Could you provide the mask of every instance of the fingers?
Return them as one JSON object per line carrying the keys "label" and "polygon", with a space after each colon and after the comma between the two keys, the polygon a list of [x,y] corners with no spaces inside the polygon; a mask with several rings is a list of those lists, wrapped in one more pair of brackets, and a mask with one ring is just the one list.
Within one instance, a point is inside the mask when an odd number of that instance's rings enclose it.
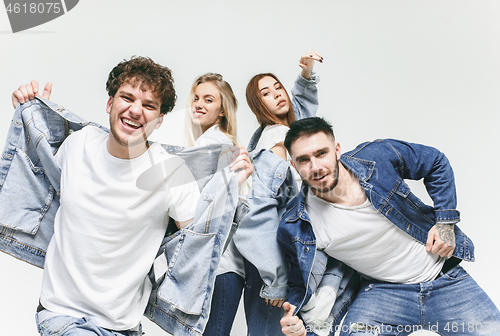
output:
{"label": "fingers", "polygon": [[309,52],[303,55],[302,54],[301,61],[302,59],[307,60],[313,60],[317,61],[321,63],[323,62],[323,57],[318,53],[314,51],[309,51]]}
{"label": "fingers", "polygon": [[245,169],[250,167],[248,166],[253,166],[249,157],[248,151],[242,146],[234,146],[232,149],[233,153],[231,158],[233,159],[232,163],[230,165],[232,171],[236,171],[240,169]]}
{"label": "fingers", "polygon": [[[36,80],[32,80],[31,82],[25,85],[21,85],[18,89],[14,91],[11,97],[14,108],[18,106],[16,105],[19,103],[23,104],[29,101],[34,99],[35,96],[40,97],[39,93],[39,85]],[[47,83],[44,89],[43,96],[41,96],[49,100],[52,88],[52,83]]]}
{"label": "fingers", "polygon": [[233,161],[230,165],[232,171],[238,171],[238,186],[241,186],[248,178],[253,172],[254,168],[249,157],[248,151],[242,146],[236,146],[232,148],[233,153],[232,156]]}
{"label": "fingers", "polygon": [[283,304],[283,308],[285,312],[284,315],[284,317],[292,317],[294,312],[296,308],[296,307],[288,302],[286,302]]}
{"label": "fingers", "polygon": [[432,227],[428,233],[428,235],[426,243],[426,251],[431,251],[434,242],[435,232],[436,231],[435,227]]}
{"label": "fingers", "polygon": [[39,89],[39,85],[37,81],[36,80],[32,80],[31,83],[26,85],[27,88],[29,93],[29,100],[33,100],[35,96],[39,96],[38,93]]}
{"label": "fingers", "polygon": [[281,308],[284,301],[285,300],[280,300],[276,299],[276,300],[265,299],[265,305],[270,304],[274,307],[276,307]]}
{"label": "fingers", "polygon": [[31,84],[27,84],[25,85],[21,85],[18,89],[14,91],[11,97],[14,108],[16,107],[18,102],[22,104],[23,104],[30,100],[34,98],[34,93],[33,93]]}
{"label": "fingers", "polygon": [[454,246],[449,246],[445,243],[441,241],[440,242],[436,241],[433,246],[431,250],[432,253],[441,257],[449,257],[453,254],[454,248]]}
{"label": "fingers", "polygon": [[323,57],[318,53],[314,51],[311,51],[307,53],[303,55],[302,55],[299,61],[299,66],[304,69],[305,68],[312,68],[314,65],[314,61],[317,61],[321,63],[323,62]]}
{"label": "fingers", "polygon": [[284,315],[280,321],[282,328],[282,333],[286,335],[301,336],[306,336],[306,331],[303,324],[303,321],[298,318],[297,316],[293,316],[294,310],[295,312],[296,307],[287,302],[283,303],[283,308],[285,311]]}
{"label": "fingers", "polygon": [[452,255],[456,245],[451,246],[446,243],[440,238],[437,227],[435,226],[429,230],[428,237],[426,243],[426,251],[430,252],[441,257],[449,257]]}
{"label": "fingers", "polygon": [[49,82],[45,85],[44,90],[42,96],[42,98],[49,100],[51,95],[53,83],[51,82]]}

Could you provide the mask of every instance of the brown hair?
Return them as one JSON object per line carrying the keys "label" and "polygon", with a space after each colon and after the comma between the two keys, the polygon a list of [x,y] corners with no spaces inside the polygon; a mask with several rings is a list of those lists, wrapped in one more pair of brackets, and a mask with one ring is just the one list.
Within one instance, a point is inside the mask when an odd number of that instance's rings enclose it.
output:
{"label": "brown hair", "polygon": [[[258,84],[261,79],[265,77],[272,77],[280,84],[287,95],[289,97],[288,93],[285,88],[280,81],[274,74],[270,73],[261,73],[252,77],[249,82],[246,88],[246,97],[247,103],[251,110],[255,115],[260,125],[264,127],[268,125],[279,124],[283,124],[283,121],[278,118],[277,116],[270,112],[264,104],[261,97]],[[295,114],[290,99],[289,101],[289,110],[287,114],[286,123],[288,123],[284,126],[289,126],[295,119]]]}
{"label": "brown hair", "polygon": [[173,109],[177,97],[174,88],[174,82],[171,71],[169,68],[154,62],[151,58],[138,56],[132,56],[130,60],[124,60],[114,67],[109,74],[106,84],[106,89],[110,97],[114,97],[116,93],[123,83],[128,82],[132,85],[139,85],[144,86],[150,89],[155,97],[160,99],[162,103],[160,113],[165,114],[169,112]]}

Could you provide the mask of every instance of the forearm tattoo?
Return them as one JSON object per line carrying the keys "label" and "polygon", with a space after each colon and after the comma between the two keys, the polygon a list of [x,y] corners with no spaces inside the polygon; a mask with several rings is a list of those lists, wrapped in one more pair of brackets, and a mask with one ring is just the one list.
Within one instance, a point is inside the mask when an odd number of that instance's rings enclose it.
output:
{"label": "forearm tattoo", "polygon": [[436,225],[439,235],[440,239],[449,246],[455,246],[454,224],[442,224],[438,223]]}

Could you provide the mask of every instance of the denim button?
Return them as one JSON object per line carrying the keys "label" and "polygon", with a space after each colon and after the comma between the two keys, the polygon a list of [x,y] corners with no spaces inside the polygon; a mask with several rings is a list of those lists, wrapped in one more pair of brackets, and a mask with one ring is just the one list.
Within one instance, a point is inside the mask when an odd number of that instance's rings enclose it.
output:
{"label": "denim button", "polygon": [[305,252],[309,252],[309,247],[305,247]]}

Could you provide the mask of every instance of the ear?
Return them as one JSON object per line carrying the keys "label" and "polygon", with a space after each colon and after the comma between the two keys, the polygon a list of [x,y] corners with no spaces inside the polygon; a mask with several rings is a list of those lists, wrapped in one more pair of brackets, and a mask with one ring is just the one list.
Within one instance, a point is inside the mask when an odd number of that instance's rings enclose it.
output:
{"label": "ear", "polygon": [[290,164],[291,164],[293,168],[297,170],[297,169],[294,163],[293,159],[290,159]]}
{"label": "ear", "polygon": [[106,111],[109,115],[110,113],[113,102],[113,97],[110,96],[107,103],[106,107]]}
{"label": "ear", "polygon": [[223,117],[225,115],[223,110],[221,110],[219,114],[220,117]]}
{"label": "ear", "polygon": [[339,160],[341,155],[341,147],[339,142],[336,142],[335,147],[335,149],[337,160]]}
{"label": "ear", "polygon": [[159,129],[162,124],[162,123],[164,119],[164,114],[159,114],[161,115],[157,118],[156,122],[155,129]]}

